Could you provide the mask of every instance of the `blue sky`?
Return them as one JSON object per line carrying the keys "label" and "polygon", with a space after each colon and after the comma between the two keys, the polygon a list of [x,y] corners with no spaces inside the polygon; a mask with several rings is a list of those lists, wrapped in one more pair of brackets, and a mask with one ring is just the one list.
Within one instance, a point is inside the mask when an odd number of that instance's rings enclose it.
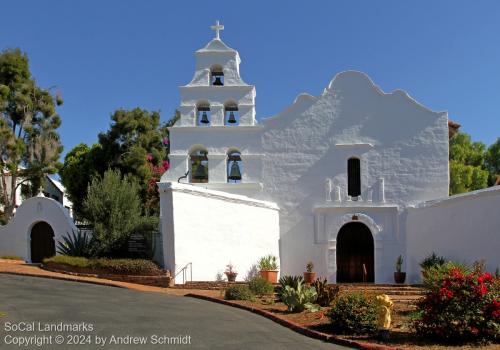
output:
{"label": "blue sky", "polygon": [[490,144],[500,137],[500,113],[497,105],[500,101],[500,1],[268,1],[90,1],[15,1],[1,0],[0,49],[19,47],[29,55],[32,71],[40,86],[48,87],[57,85],[66,103],[59,111],[63,121],[60,131],[66,152],[80,142],[91,143],[96,142],[98,132],[108,130],[110,114],[116,109],[138,107],[161,111],[163,122],[170,118],[179,102],[178,86],[188,83],[194,70],[194,51],[206,44],[213,36],[210,26],[217,18],[226,26],[221,36],[226,43],[240,52],[242,63],[240,70],[244,81],[257,86],[257,118],[274,115],[284,109],[301,91],[319,95],[335,74],[348,68],[366,72],[385,92],[400,88],[431,109],[449,112],[450,118],[462,124],[462,130],[471,134],[474,139]]}

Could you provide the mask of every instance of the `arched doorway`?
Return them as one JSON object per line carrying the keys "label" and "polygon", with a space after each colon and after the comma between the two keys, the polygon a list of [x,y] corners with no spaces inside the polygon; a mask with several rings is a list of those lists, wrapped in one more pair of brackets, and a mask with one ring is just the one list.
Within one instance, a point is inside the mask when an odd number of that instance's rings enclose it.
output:
{"label": "arched doorway", "polygon": [[31,230],[31,262],[36,263],[41,263],[43,259],[54,256],[56,253],[54,237],[54,232],[52,228],[48,223],[44,222],[39,222],[35,224]]}
{"label": "arched doorway", "polygon": [[343,225],[337,236],[336,260],[337,262],[337,283],[356,283],[361,282],[374,283],[374,242],[372,234],[370,230],[365,224],[358,222],[351,222]]}

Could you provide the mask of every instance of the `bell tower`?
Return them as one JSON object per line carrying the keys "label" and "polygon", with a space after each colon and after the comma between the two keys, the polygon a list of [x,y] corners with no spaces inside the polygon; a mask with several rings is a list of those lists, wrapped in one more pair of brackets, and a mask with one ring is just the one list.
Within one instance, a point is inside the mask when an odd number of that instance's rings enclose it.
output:
{"label": "bell tower", "polygon": [[255,114],[255,86],[245,83],[240,75],[240,66],[241,60],[238,52],[227,45],[221,40],[221,32],[225,27],[217,21],[211,28],[215,35],[204,47],[195,52],[195,72],[189,84],[179,87],[181,101],[178,109],[181,115],[180,119],[170,130],[170,169],[162,178],[162,182],[167,181],[173,182],[187,173],[186,177],[180,182],[187,182],[194,185],[237,193],[250,194],[261,190],[261,179],[262,157],[261,136],[262,126],[258,125]]}

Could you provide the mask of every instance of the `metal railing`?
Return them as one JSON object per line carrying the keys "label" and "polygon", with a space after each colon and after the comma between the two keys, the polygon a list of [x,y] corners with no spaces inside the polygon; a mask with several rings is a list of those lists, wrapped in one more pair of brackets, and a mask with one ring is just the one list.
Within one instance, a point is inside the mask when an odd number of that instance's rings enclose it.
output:
{"label": "metal railing", "polygon": [[189,281],[192,282],[192,262],[188,262],[183,268],[182,267],[179,271],[175,273],[174,280],[175,282],[175,279],[178,275],[182,273],[182,277],[183,281],[182,284],[185,284],[187,279],[187,270],[189,267],[189,274],[190,278]]}

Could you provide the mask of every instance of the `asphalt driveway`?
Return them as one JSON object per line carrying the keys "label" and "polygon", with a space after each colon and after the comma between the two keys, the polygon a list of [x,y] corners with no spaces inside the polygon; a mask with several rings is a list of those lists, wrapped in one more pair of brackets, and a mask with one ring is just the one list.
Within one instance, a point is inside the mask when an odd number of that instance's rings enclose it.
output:
{"label": "asphalt driveway", "polygon": [[40,278],[0,274],[0,349],[186,349],[322,349],[349,349],[344,347],[326,343],[300,335],[267,319],[249,312],[201,300],[153,293],[147,293],[119,288]]}

